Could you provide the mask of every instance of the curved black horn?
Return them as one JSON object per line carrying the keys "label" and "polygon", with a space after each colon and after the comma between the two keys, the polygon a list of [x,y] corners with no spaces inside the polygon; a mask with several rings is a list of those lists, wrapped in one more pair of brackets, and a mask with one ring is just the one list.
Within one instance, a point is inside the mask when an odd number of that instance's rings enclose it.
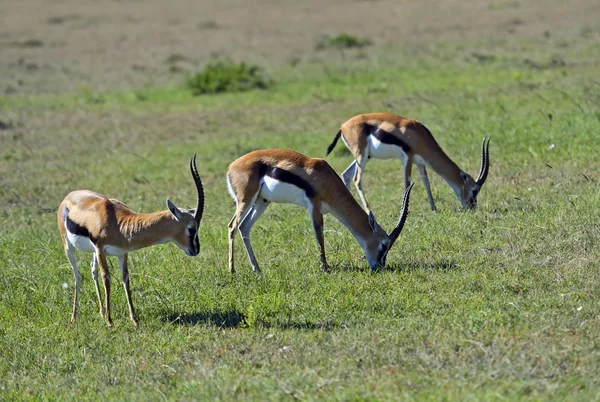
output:
{"label": "curved black horn", "polygon": [[486,180],[488,175],[490,165],[489,162],[489,142],[491,138],[487,136],[483,138],[482,147],[482,153],[481,168],[478,177],[476,181],[477,185],[482,186]]}
{"label": "curved black horn", "polygon": [[396,226],[393,230],[389,236],[391,241],[390,248],[396,240],[400,234],[402,230],[408,214],[408,209],[409,203],[410,193],[415,183],[414,181],[409,187],[405,190],[402,204],[402,210],[400,218]]}
{"label": "curved black horn", "polygon": [[198,173],[196,165],[196,153],[190,161],[190,169],[196,186],[197,192],[197,204],[195,213],[194,218],[198,225],[200,222],[203,214],[204,204],[204,192],[202,182]]}

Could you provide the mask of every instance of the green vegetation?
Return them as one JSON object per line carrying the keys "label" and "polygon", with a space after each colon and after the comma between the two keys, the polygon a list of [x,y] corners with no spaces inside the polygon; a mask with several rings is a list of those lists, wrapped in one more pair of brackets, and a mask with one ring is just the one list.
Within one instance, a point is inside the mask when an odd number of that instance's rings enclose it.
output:
{"label": "green vegetation", "polygon": [[315,47],[318,50],[326,49],[331,48],[344,49],[357,48],[361,48],[372,45],[373,43],[370,39],[357,37],[346,33],[344,33],[334,36],[326,36],[318,41]]}
{"label": "green vegetation", "polygon": [[[131,91],[100,91],[85,87],[73,94],[0,98],[2,121],[0,160],[0,399],[121,400],[175,399],[430,400],[597,400],[600,374],[600,269],[600,191],[599,38],[598,32],[561,38],[561,45],[539,39],[380,49],[374,45],[368,58],[308,62],[272,69],[278,84],[266,90],[193,97],[186,88],[148,88]],[[223,180],[228,163],[252,149],[274,147],[290,148],[315,157],[322,155],[343,121],[358,112],[390,110],[426,123],[446,152],[467,172],[478,173],[480,139],[491,134],[491,171],[474,212],[461,212],[453,192],[435,173],[429,173],[439,213],[431,213],[421,181],[413,190],[410,213],[402,234],[388,256],[388,268],[371,274],[353,237],[331,215],[325,218],[325,243],[332,274],[322,274],[308,212],[292,205],[272,205],[253,230],[253,244],[264,275],[253,274],[238,236],[236,240],[236,276],[227,273],[227,223],[235,210]],[[141,327],[136,330],[129,321],[116,261],[111,261],[114,328],[108,329],[98,314],[87,254],[79,254],[83,282],[78,323],[69,325],[73,286],[72,273],[59,241],[55,215],[59,202],[71,189],[88,188],[122,200],[135,210],[149,212],[163,208],[167,197],[182,206],[195,204],[195,191],[187,163],[195,152],[206,193],[206,211],[201,227],[201,255],[192,259],[171,244],[142,250],[129,256],[133,296]],[[388,230],[398,217],[402,192],[401,161],[370,161],[363,184],[377,220]],[[352,160],[340,145],[328,160],[340,173]]]}
{"label": "green vegetation", "polygon": [[231,61],[215,61],[208,64],[200,71],[188,77],[186,83],[188,88],[192,91],[194,95],[213,94],[227,92],[240,92],[255,89],[265,89],[269,87],[270,81],[262,74],[261,69],[257,66],[248,64],[243,62],[239,63],[235,63]]}

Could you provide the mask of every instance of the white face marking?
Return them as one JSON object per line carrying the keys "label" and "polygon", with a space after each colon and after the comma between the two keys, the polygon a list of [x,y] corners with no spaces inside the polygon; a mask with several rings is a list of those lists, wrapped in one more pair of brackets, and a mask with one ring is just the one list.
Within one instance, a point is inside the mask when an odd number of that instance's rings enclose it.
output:
{"label": "white face marking", "polygon": [[397,158],[402,160],[405,165],[408,159],[407,155],[402,149],[402,148],[396,145],[383,143],[376,138],[372,134],[368,138],[368,153],[372,158],[381,159]]}
{"label": "white face marking", "polygon": [[291,184],[274,179],[268,176],[264,176],[263,183],[259,196],[271,202],[282,203],[292,203],[303,207],[307,209],[310,203],[304,190]]}

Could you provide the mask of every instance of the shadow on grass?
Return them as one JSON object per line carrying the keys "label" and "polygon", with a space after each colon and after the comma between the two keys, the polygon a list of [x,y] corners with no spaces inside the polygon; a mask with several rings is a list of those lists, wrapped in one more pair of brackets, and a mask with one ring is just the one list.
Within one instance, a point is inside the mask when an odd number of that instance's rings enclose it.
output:
{"label": "shadow on grass", "polygon": [[221,328],[237,328],[243,325],[245,318],[241,312],[229,311],[225,312],[216,310],[218,311],[191,313],[177,313],[171,314],[163,318],[164,321],[175,325],[190,326],[201,325],[199,324],[212,325]]}
{"label": "shadow on grass", "polygon": [[297,330],[308,330],[306,331],[319,330],[330,331],[338,327],[336,323],[329,321],[316,322],[287,320],[282,322],[276,320],[272,322],[261,319],[258,319],[250,325],[248,323],[244,314],[239,312],[231,311],[226,312],[220,311],[215,311],[211,312],[191,313],[175,313],[164,317],[163,321],[176,325],[186,326],[205,325],[210,325],[225,329],[228,328],[237,328],[249,326],[266,329]]}
{"label": "shadow on grass", "polygon": [[[393,264],[388,264],[384,267],[376,269],[374,273],[381,272],[410,272],[426,270],[444,271],[451,271],[458,268],[459,265],[453,260],[439,260],[434,262],[428,261],[415,261]],[[333,273],[337,270],[342,271],[370,271],[370,269],[366,263],[366,260],[361,263],[341,264],[333,267],[332,269]]]}
{"label": "shadow on grass", "polygon": [[339,327],[339,325],[331,321],[315,322],[298,321],[274,322],[269,322],[262,320],[258,320],[258,326],[264,328],[268,329],[273,328],[287,330],[303,330],[310,331],[317,330],[330,331],[335,329]]}

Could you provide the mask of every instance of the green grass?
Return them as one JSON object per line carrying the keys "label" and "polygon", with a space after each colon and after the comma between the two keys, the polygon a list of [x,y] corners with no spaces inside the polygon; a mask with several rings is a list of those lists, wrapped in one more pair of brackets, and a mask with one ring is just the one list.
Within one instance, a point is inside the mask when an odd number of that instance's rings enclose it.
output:
{"label": "green grass", "polygon": [[[478,43],[399,49],[393,56],[373,45],[370,57],[327,58],[272,69],[276,85],[266,91],[194,97],[183,88],[147,88],[136,91],[98,93],[86,87],[74,94],[1,98],[2,118],[15,123],[1,133],[0,178],[0,399],[195,399],[263,399],[599,400],[600,356],[599,304],[600,170],[598,39],[593,37],[571,39],[572,47],[559,49],[549,42]],[[355,239],[329,215],[325,221],[326,250],[333,273],[322,274],[308,214],[291,205],[272,205],[253,230],[253,244],[264,275],[252,274],[239,237],[236,241],[237,275],[228,275],[226,228],[234,209],[226,189],[224,176],[228,163],[253,148],[288,147],[312,156],[321,156],[342,122],[356,113],[386,109],[424,122],[452,158],[466,171],[477,174],[481,138],[491,134],[491,171],[475,212],[462,212],[452,190],[436,175],[429,173],[439,213],[431,213],[421,182],[414,189],[406,227],[388,257],[388,268],[371,274]],[[194,204],[195,190],[186,165],[192,153],[198,153],[198,166],[206,191],[206,211],[201,227],[201,255],[191,259],[173,245],[163,245],[133,253],[130,259],[134,303],[141,323],[137,330],[129,322],[116,262],[112,260],[114,328],[108,330],[98,314],[88,263],[91,255],[80,254],[84,282],[77,324],[69,324],[72,293],[72,271],[62,251],[54,211],[64,195],[75,188],[88,188],[122,200],[136,210],[147,212],[163,208],[166,197],[182,206]],[[374,161],[368,165],[363,188],[380,223],[389,230],[398,216],[402,191],[401,161]],[[352,161],[340,144],[327,160],[340,172]],[[567,64],[533,68],[524,59],[543,65],[558,51]],[[482,62],[471,53],[494,55]]]}

